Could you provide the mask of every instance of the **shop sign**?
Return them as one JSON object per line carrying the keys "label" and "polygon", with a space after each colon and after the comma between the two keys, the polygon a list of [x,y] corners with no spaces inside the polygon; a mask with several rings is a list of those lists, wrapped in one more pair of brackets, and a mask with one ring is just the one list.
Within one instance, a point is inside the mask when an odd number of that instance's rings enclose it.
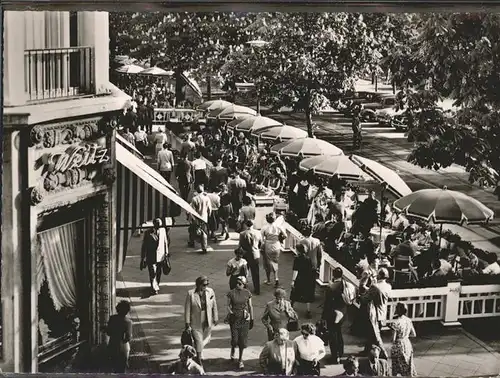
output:
{"label": "shop sign", "polygon": [[53,171],[60,172],[65,172],[71,169],[84,167],[90,165],[103,164],[109,161],[110,157],[107,155],[108,149],[95,144],[88,144],[83,146],[72,147],[64,152],[52,154],[49,155],[47,163],[52,167]]}

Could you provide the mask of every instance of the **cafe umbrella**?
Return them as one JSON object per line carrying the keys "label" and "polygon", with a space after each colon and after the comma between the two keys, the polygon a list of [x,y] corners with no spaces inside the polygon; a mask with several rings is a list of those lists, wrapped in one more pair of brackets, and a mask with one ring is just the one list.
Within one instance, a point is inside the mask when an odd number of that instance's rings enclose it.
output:
{"label": "cafe umbrella", "polygon": [[144,68],[135,64],[126,64],[128,65],[124,65],[116,69],[116,72],[126,74],[137,74],[143,71],[145,69]]}
{"label": "cafe umbrella", "polygon": [[305,157],[323,155],[333,155],[331,156],[343,155],[343,151],[332,144],[320,139],[312,138],[305,138],[295,139],[283,142],[276,145],[271,148],[271,153],[283,156],[298,157]]}
{"label": "cafe umbrella", "polygon": [[154,67],[147,68],[140,72],[138,73],[141,75],[161,76],[171,76],[175,73],[172,71],[167,71],[159,67],[154,66]]}
{"label": "cafe umbrella", "polygon": [[305,171],[311,171],[319,175],[330,177],[336,177],[341,180],[358,181],[362,181],[370,177],[360,169],[355,163],[351,161],[349,157],[344,155],[334,156],[322,155],[307,158],[301,161],[299,165],[299,168]]}
{"label": "cafe umbrella", "polygon": [[208,111],[212,111],[226,108],[227,107],[233,105],[232,103],[221,99],[216,99],[218,100],[214,100],[206,101],[198,106],[196,110]]}
{"label": "cafe umbrella", "polygon": [[296,139],[301,138],[306,138],[308,134],[307,131],[300,129],[296,127],[285,125],[281,125],[257,131],[257,135],[263,140],[270,140],[280,142],[288,140]]}
{"label": "cafe umbrella", "polygon": [[425,220],[437,224],[457,224],[461,225],[468,224],[481,224],[487,222],[494,218],[494,212],[479,201],[461,192],[450,190],[445,187],[441,189],[424,189],[414,192],[399,199],[393,203],[394,208],[398,211],[410,217]]}
{"label": "cafe umbrella", "polygon": [[235,126],[235,130],[238,131],[251,132],[252,134],[261,130],[268,129],[272,127],[279,126],[283,125],[280,122],[268,117],[257,115],[259,116],[252,116],[246,119],[239,123]]}
{"label": "cafe umbrella", "polygon": [[221,120],[232,120],[238,118],[245,117],[246,115],[250,115],[255,116],[257,115],[256,111],[250,108],[245,106],[235,105],[234,104],[225,108],[220,112],[217,114],[217,118]]}
{"label": "cafe umbrella", "polygon": [[350,155],[350,160],[371,177],[383,185],[383,189],[386,189],[398,198],[402,197],[413,192],[412,191],[399,175],[393,170],[373,160],[356,155]]}

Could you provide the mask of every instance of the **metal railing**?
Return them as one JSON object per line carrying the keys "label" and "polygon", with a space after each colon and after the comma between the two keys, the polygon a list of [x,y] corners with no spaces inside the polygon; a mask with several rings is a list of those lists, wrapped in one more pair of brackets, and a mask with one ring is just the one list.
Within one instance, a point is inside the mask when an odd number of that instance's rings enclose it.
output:
{"label": "metal railing", "polygon": [[55,99],[93,93],[93,89],[95,73],[93,47],[71,47],[68,48],[25,50],[25,90],[30,101]]}

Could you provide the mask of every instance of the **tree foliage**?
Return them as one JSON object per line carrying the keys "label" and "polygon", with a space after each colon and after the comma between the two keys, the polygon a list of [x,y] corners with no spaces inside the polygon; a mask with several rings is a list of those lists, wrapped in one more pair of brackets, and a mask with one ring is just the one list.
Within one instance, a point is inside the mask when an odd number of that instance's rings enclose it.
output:
{"label": "tree foliage", "polygon": [[[388,60],[397,86],[402,89],[399,103],[414,120],[409,130],[409,138],[417,144],[408,160],[424,167],[437,169],[449,166],[454,163],[464,166],[470,174],[470,182],[492,183],[498,179],[492,170],[500,172],[500,93],[498,89],[500,82],[500,15],[493,13],[483,13],[463,14],[422,14],[414,26],[418,32],[406,45],[394,50]],[[458,109],[453,116],[447,116],[433,110],[439,100],[445,98],[453,99]]]}
{"label": "tree foliage", "polygon": [[266,27],[261,30],[269,40],[269,44],[260,48],[247,47],[232,54],[228,63],[224,66],[223,73],[227,80],[244,78],[255,83],[261,97],[269,104],[277,108],[284,106],[291,107],[297,111],[304,111],[306,115],[308,131],[312,137],[312,115],[326,105],[329,95],[342,93],[352,87],[353,78],[367,65],[370,39],[362,15],[349,13],[275,13],[265,20]]}
{"label": "tree foliage", "polygon": [[114,54],[119,55],[127,55],[139,59],[147,59],[154,65],[173,70],[178,78],[183,71],[191,71],[193,76],[199,80],[204,80],[207,75],[213,75],[218,72],[226,57],[241,41],[247,34],[246,28],[255,18],[253,14],[225,13],[203,13],[199,12],[157,13],[142,12],[144,13],[119,13],[111,15],[110,20],[111,39],[114,43]]}

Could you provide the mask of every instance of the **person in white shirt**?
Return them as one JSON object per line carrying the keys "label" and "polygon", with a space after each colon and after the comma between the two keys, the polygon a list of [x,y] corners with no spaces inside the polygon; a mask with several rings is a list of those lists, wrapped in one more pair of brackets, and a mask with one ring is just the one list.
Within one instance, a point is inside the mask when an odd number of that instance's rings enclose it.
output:
{"label": "person in white shirt", "polygon": [[149,144],[147,136],[147,134],[143,129],[143,127],[139,126],[134,134],[136,148],[143,154],[145,155],[147,151],[148,144]]}
{"label": "person in white shirt", "polygon": [[486,260],[489,264],[482,272],[483,274],[494,275],[500,274],[500,266],[498,263],[498,258],[496,254],[497,253],[492,252],[487,255],[487,259]]}
{"label": "person in white shirt", "polygon": [[157,162],[160,173],[166,180],[170,183],[172,173],[174,166],[174,159],[172,151],[169,149],[170,145],[164,142],[162,150],[158,152]]}
{"label": "person in white shirt", "polygon": [[200,185],[204,185],[204,187],[207,187],[208,183],[207,170],[207,165],[205,161],[202,156],[201,151],[197,151],[195,155],[196,159],[192,161],[192,165],[194,176],[194,185],[196,186]]}
{"label": "person in white shirt", "polygon": [[244,251],[239,247],[234,250],[235,256],[227,262],[226,269],[226,276],[230,277],[229,282],[230,291],[231,290],[236,288],[237,281],[239,277],[243,276],[243,277],[247,278],[248,270],[248,263],[243,257]]}
{"label": "person in white shirt", "polygon": [[315,335],[315,326],[309,323],[301,325],[301,335],[294,339],[294,343],[296,358],[297,374],[302,376],[313,375],[320,376],[320,362],[326,354],[324,343],[322,339]]}
{"label": "person in white shirt", "polygon": [[127,126],[124,130],[123,136],[128,142],[134,146],[135,146],[135,139],[134,134],[131,133],[129,128]]}

